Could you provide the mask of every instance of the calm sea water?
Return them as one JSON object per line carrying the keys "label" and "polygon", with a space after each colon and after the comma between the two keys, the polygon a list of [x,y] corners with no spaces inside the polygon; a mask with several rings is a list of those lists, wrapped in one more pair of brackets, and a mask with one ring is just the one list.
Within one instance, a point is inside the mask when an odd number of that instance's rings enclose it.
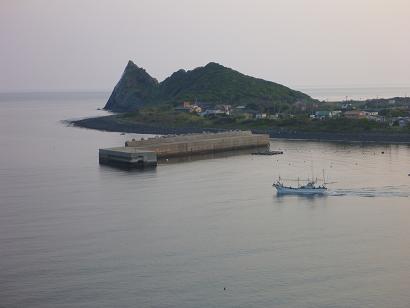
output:
{"label": "calm sea water", "polygon": [[317,99],[329,101],[342,101],[347,99],[362,100],[377,98],[390,98],[399,96],[402,97],[406,97],[410,96],[410,86],[393,86],[389,87],[383,86],[385,87],[346,87],[324,88],[316,87],[318,88],[302,88],[298,89]]}
{"label": "calm sea water", "polygon": [[[128,172],[98,165],[98,148],[123,145],[124,140],[140,136],[96,131],[64,126],[59,120],[105,114],[95,109],[104,105],[106,97],[98,95],[42,95],[2,96],[0,107],[0,307],[410,307],[410,147],[406,145],[347,144],[272,140],[271,148],[284,150],[284,155],[269,157],[247,155],[162,164],[156,170]],[[316,198],[296,197],[277,197],[271,187],[274,177],[307,177],[313,174],[320,176],[322,168],[326,170],[331,190],[329,196]]]}

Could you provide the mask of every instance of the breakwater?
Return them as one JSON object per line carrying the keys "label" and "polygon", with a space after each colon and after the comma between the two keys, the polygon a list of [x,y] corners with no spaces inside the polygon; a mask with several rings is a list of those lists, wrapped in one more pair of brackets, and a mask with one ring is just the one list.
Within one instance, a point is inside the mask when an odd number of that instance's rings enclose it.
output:
{"label": "breakwater", "polygon": [[124,147],[104,149],[99,149],[99,158],[101,163],[109,163],[113,162],[134,165],[139,167],[156,165],[156,158],[162,158],[187,156],[199,154],[213,153],[253,148],[269,147],[269,135],[265,134],[254,134],[250,131],[230,131],[228,132],[191,134],[181,135],[173,135],[137,140],[126,141]]}
{"label": "breakwater", "polygon": [[227,151],[259,147],[269,147],[269,136],[265,134],[254,134],[250,131],[228,131],[230,132],[212,133],[191,134],[176,136],[169,136],[152,138],[145,140],[132,140],[125,143],[125,147],[132,147],[141,148],[156,152],[159,158],[163,158],[177,156],[183,156],[195,154],[201,154],[215,152]]}

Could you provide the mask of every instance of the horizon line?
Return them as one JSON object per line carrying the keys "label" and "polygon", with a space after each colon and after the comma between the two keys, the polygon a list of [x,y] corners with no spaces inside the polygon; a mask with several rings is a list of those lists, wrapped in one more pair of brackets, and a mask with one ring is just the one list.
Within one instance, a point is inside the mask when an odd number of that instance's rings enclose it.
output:
{"label": "horizon line", "polygon": [[[385,89],[406,88],[410,88],[410,84],[401,84],[381,85],[377,85],[341,85],[340,86],[334,85],[302,85],[292,86],[290,87],[296,90],[323,90],[330,89],[328,90],[347,89]],[[9,90],[0,90],[0,94],[55,94],[68,93],[66,94],[75,93],[108,93],[112,92],[112,89],[13,89]]]}

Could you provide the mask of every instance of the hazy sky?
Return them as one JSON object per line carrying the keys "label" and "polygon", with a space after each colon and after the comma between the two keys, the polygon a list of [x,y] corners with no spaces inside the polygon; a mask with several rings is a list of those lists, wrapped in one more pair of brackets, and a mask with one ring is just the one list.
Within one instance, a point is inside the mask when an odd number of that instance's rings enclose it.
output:
{"label": "hazy sky", "polygon": [[410,85],[410,0],[164,0],[125,0],[121,1],[89,0],[0,0],[0,91],[33,90],[111,90],[119,78],[129,58],[143,67],[154,77],[161,80],[179,68],[190,69],[214,61],[248,74],[295,87],[312,86],[349,86]]}

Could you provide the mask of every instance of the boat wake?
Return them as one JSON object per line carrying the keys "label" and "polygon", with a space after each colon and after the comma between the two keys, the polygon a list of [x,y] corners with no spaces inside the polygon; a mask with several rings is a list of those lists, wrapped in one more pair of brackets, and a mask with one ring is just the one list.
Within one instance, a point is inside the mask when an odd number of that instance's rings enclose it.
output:
{"label": "boat wake", "polygon": [[341,189],[329,190],[328,193],[329,196],[346,196],[369,197],[397,197],[410,198],[410,187],[406,185],[402,186],[386,186],[377,188],[375,187],[369,187],[353,189]]}

